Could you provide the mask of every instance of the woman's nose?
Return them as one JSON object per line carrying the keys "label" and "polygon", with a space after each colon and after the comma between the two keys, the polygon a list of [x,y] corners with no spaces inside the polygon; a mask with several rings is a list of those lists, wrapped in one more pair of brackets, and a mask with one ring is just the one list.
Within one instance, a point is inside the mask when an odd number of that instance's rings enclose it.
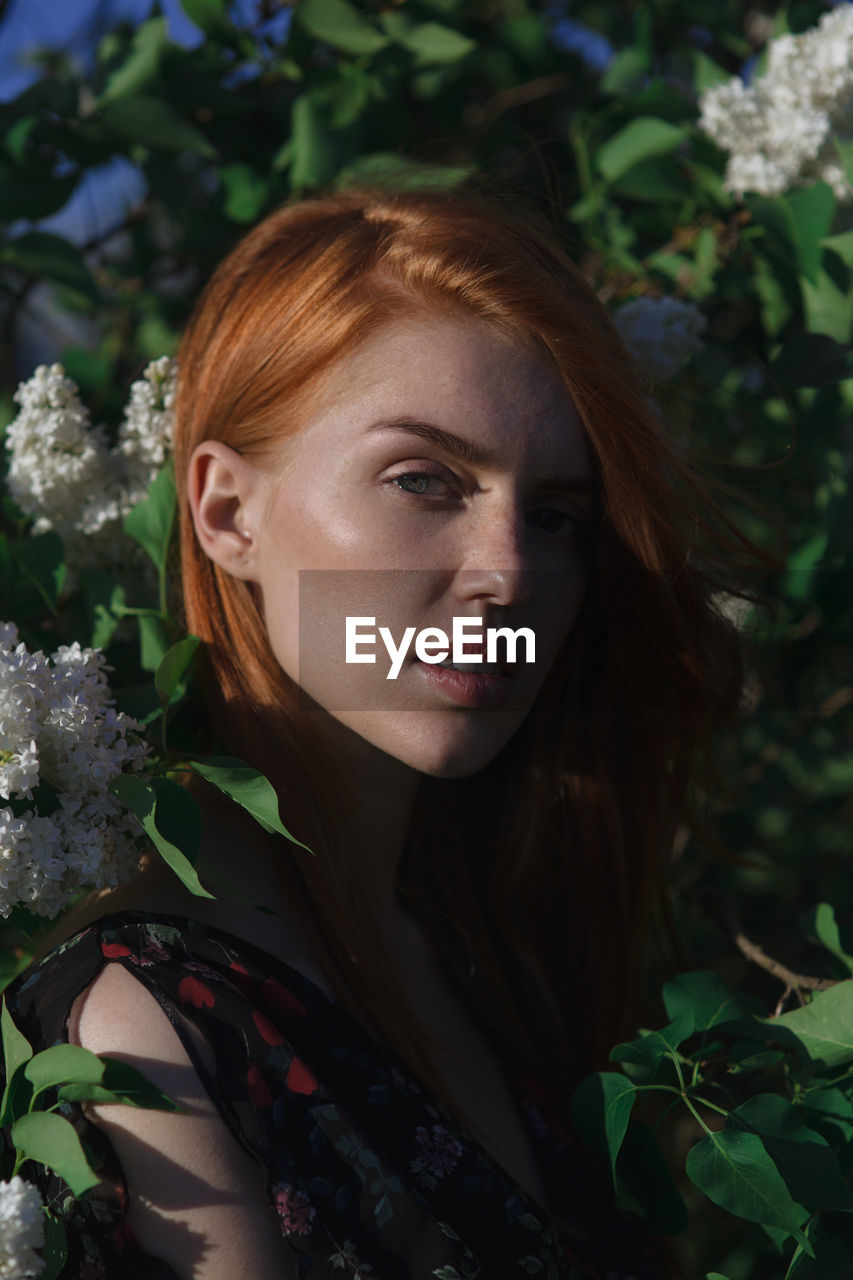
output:
{"label": "woman's nose", "polygon": [[524,603],[534,593],[536,569],[532,559],[524,513],[513,507],[492,511],[478,520],[476,528],[470,529],[458,572],[458,585],[462,598],[469,601],[479,599],[506,606]]}

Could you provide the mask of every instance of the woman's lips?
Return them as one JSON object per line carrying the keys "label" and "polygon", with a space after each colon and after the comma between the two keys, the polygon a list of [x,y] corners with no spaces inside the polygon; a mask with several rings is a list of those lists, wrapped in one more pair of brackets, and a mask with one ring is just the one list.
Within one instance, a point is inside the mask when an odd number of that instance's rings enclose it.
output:
{"label": "woman's lips", "polygon": [[[422,672],[431,685],[449,696],[460,705],[475,708],[494,708],[503,705],[511,693],[513,678],[512,674],[499,675],[457,670],[453,668],[425,663],[417,659],[415,664]],[[466,654],[468,661],[474,655]]]}

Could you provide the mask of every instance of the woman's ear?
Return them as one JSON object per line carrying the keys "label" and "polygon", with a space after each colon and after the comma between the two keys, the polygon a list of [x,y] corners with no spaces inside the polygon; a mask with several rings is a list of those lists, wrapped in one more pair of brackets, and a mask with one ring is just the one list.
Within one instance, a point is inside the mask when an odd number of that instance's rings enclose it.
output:
{"label": "woman's ear", "polygon": [[202,548],[209,558],[234,577],[252,581],[255,573],[256,540],[253,528],[253,515],[257,512],[261,477],[259,469],[233,449],[217,441],[204,441],[193,451],[188,470],[188,498],[197,537]]}

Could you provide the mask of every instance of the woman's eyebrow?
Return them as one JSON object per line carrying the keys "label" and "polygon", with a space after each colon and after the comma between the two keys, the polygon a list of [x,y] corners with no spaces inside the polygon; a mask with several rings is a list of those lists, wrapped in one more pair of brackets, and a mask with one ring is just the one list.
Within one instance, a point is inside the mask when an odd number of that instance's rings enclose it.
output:
{"label": "woman's eyebrow", "polygon": [[[487,467],[498,465],[500,460],[494,452],[433,424],[407,417],[400,417],[374,422],[366,429],[366,433],[391,430],[407,433],[432,443],[447,454],[470,465]],[[568,492],[587,493],[597,493],[597,485],[592,478],[585,476],[564,476],[548,471],[541,477],[551,485]]]}
{"label": "woman's eyebrow", "polygon": [[469,464],[483,466],[496,465],[498,460],[494,453],[470,441],[429,423],[407,417],[400,417],[376,422],[367,427],[367,432],[386,430],[401,431],[429,441],[449,455]]}

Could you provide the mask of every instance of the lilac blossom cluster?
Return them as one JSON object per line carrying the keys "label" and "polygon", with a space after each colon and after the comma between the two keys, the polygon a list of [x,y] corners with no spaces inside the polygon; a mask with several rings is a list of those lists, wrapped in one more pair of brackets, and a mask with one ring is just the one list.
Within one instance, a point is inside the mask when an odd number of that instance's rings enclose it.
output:
{"label": "lilac blossom cluster", "polygon": [[28,1280],[39,1275],[44,1267],[44,1260],[34,1251],[43,1247],[44,1241],[42,1202],[37,1189],[19,1176],[15,1176],[9,1181],[0,1181],[0,1276],[5,1280]]}
{"label": "lilac blossom cluster", "polygon": [[62,646],[48,657],[21,644],[14,624],[0,622],[0,800],[7,802],[0,810],[0,916],[6,917],[17,903],[36,914],[51,917],[63,910],[81,888],[113,886],[131,875],[139,860],[138,826],[108,789],[112,779],[126,769],[140,770],[147,750],[138,723],[113,707],[102,652],[78,645]]}
{"label": "lilac blossom cluster", "polygon": [[620,307],[613,318],[623,340],[641,369],[653,381],[658,382],[670,380],[691,356],[703,348],[701,335],[706,327],[706,318],[695,304],[669,297],[640,297],[627,302]]}
{"label": "lilac blossom cluster", "polygon": [[700,126],[729,156],[725,182],[727,189],[740,196],[746,191],[773,196],[820,179],[829,183],[838,198],[848,202],[853,196],[835,140],[853,134],[853,5],[843,3],[822,16],[818,25],[799,35],[783,34],[769,42],[765,70],[748,85],[739,77],[709,87],[700,98]]}
{"label": "lilac blossom cluster", "polygon": [[116,446],[110,449],[103,426],[93,426],[74,382],[66,376],[62,364],[40,365],[29,379],[20,384],[13,398],[21,408],[6,432],[6,446],[10,454],[7,486],[11,497],[24,514],[34,519],[33,533],[55,530],[62,537],[71,568],[117,567],[126,547],[122,547],[121,523],[125,515],[141,500],[167,457],[171,443],[177,368],[176,361],[166,357],[151,362],[132,386]]}

